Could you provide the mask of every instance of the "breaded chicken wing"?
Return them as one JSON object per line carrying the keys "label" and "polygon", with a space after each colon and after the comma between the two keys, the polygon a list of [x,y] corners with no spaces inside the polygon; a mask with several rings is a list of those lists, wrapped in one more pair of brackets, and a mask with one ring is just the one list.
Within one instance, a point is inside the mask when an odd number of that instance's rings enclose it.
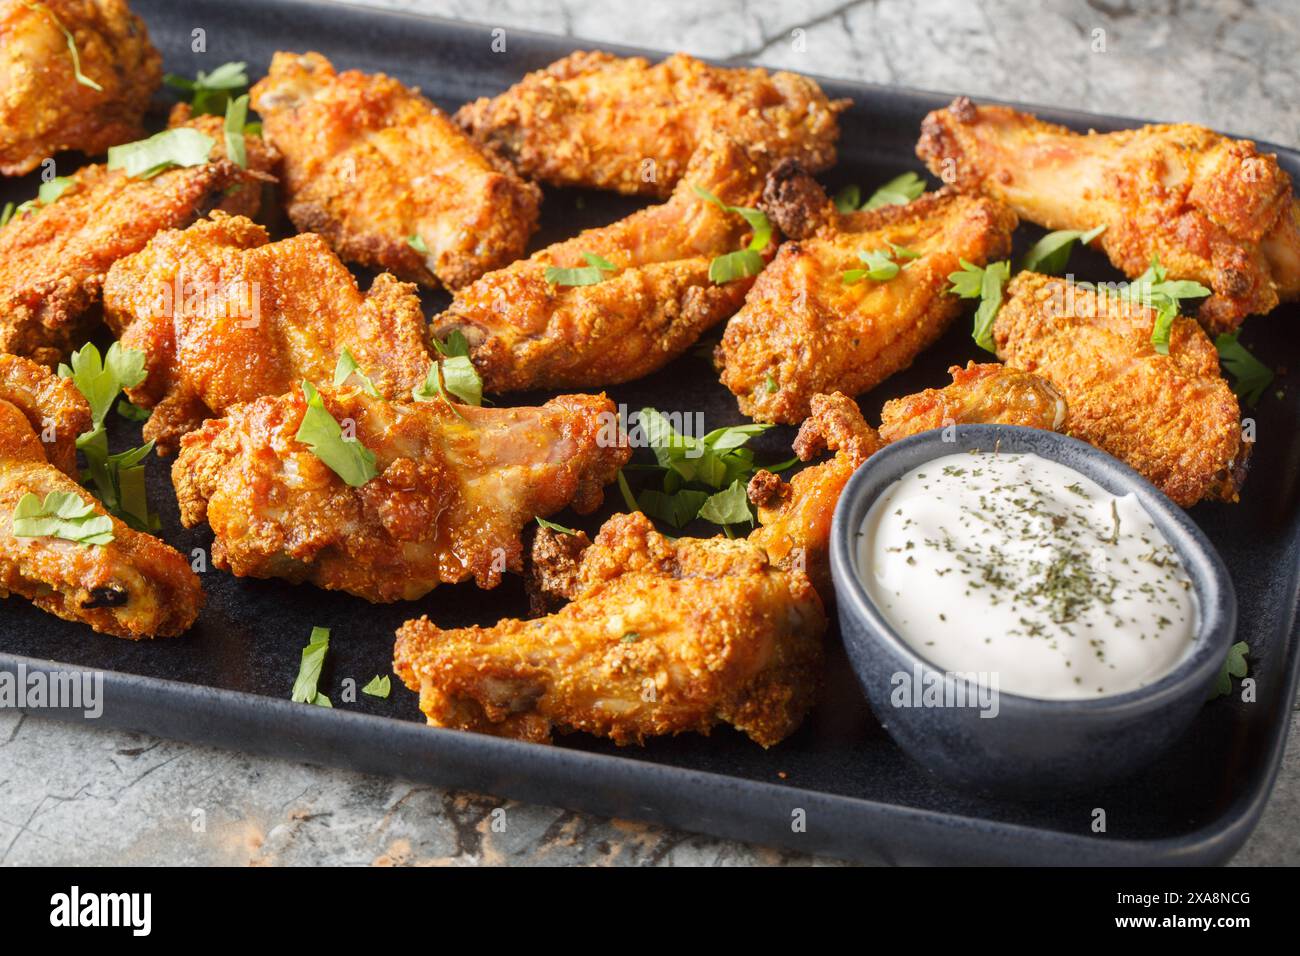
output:
{"label": "breaded chicken wing", "polygon": [[610,738],[619,744],[642,743],[647,736],[708,731],[720,722],[732,725],[766,748],[793,733],[815,700],[820,678],[826,617],[817,594],[804,574],[775,569],[761,549],[744,540],[682,538],[672,542],[656,533],[645,515],[637,513],[612,516],[584,555],[572,602],[554,614],[530,621],[504,620],[493,627],[441,630],[426,617],[408,622],[398,632],[393,669],[420,697],[420,706],[432,725],[549,743],[553,731],[580,731]]}
{"label": "breaded chicken wing", "polygon": [[[841,215],[812,178],[792,164],[786,164],[774,171],[765,190],[764,207],[791,241],[782,246],[772,264],[759,275],[741,310],[731,319],[715,356],[723,383],[738,397],[741,412],[759,421],[795,424],[809,416],[812,396],[833,391],[861,395],[904,367],[940,336],[962,307],[949,292],[949,274],[960,268],[960,259],[979,264],[1007,255],[1017,218],[998,201],[962,195],[946,188],[906,204]],[[852,272],[864,270],[863,254],[886,254],[897,273],[880,281]]]}
{"label": "breaded chicken wing", "polygon": [[1050,229],[1106,229],[1093,243],[1104,249],[1115,266],[1133,278],[1142,275],[1156,254],[1171,278],[1200,281],[1215,293],[1201,305],[1197,318],[1211,331],[1232,331],[1247,314],[1266,314],[1280,302],[1300,297],[1300,206],[1289,178],[1272,154],[1260,154],[1252,141],[1230,139],[1205,128],[1188,124],[1149,126],[1107,134],[1079,134],[1002,106],[976,106],[964,97],[925,118],[917,151],[933,172],[966,191],[978,191],[1008,203],[1022,217]]}
{"label": "breaded chicken wing", "polygon": [[255,135],[246,136],[247,170],[225,158],[221,116],[200,116],[187,124],[214,139],[213,163],[170,169],[150,178],[134,178],[100,164],[84,167],[72,176],[72,184],[53,202],[17,216],[0,230],[0,351],[24,355],[44,364],[54,364],[84,342],[99,319],[100,294],[107,271],[115,261],[140,250],[158,231],[185,226],[215,208],[251,216],[259,210],[262,185],[275,158]]}
{"label": "breaded chicken wing", "polygon": [[252,105],[262,116],[266,136],[282,153],[288,216],[300,231],[320,233],[344,260],[387,271],[423,285],[457,288],[520,257],[537,225],[541,192],[536,186],[521,179],[507,162],[478,146],[429,100],[389,76],[349,71],[338,74],[323,55],[276,53],[267,76],[252,88]]}
{"label": "breaded chicken wing", "polygon": [[[90,409],[70,382],[58,379],[46,368],[16,356],[0,355],[0,597],[19,595],[60,618],[85,623],[99,632],[132,639],[180,634],[191,626],[204,602],[201,584],[184,557],[159,540],[134,530],[105,511],[98,501],[75,480],[75,436],[90,425]],[[15,522],[20,502],[29,495],[43,503],[51,493],[72,496],[80,508],[89,507],[98,520],[111,522],[111,540],[101,544],[87,544],[46,534],[19,537]],[[47,427],[54,435],[45,442]]]}
{"label": "breaded chicken wing", "polygon": [[130,11],[125,0],[0,0],[0,175],[15,176],[32,171],[44,159],[62,150],[76,150],[89,155],[101,154],[109,147],[144,137],[142,118],[162,78],[160,55],[151,43],[144,23]]}
{"label": "breaded chicken wing", "polygon": [[676,54],[653,66],[642,57],[621,58],[605,52],[576,52],[525,78],[500,96],[480,99],[461,108],[454,118],[477,140],[504,153],[525,176],[564,186],[583,186],[665,198],[672,194],[695,152],[712,131],[728,134],[766,157],[769,164],[787,156],[795,158],[814,172],[834,165],[839,113],[849,105],[849,100],[830,101],[813,80],[793,73],[711,66],[684,54]]}
{"label": "breaded chicken wing", "polygon": [[[705,142],[669,202],[644,209],[612,225],[589,230],[480,279],[457,294],[449,309],[431,321],[434,335],[442,338],[459,329],[471,345],[471,357],[491,393],[544,388],[598,387],[628,381],[649,374],[686,351],[705,330],[734,313],[753,280],[745,277],[718,285],[708,277],[713,258],[741,249],[751,236],[744,218],[723,209],[695,191],[699,186],[730,206],[753,207],[762,191],[764,168],[736,141],[719,135]],[[547,282],[547,268],[589,268],[585,255],[600,256],[613,266],[595,285],[566,285]]]}
{"label": "breaded chicken wing", "polygon": [[240,405],[185,436],[172,471],[183,522],[189,527],[206,520],[214,532],[213,564],[238,576],[275,577],[345,591],[377,603],[419,598],[439,584],[474,578],[479,587],[494,588],[504,571],[521,569],[521,529],[532,520],[570,506],[581,513],[592,511],[630,453],[618,430],[615,405],[603,396],[563,395],[540,407],[482,408],[444,403],[390,403],[359,390],[322,387],[319,394],[337,422],[354,422],[355,438],[375,455],[378,475],[359,487],[351,487],[296,437],[307,407],[301,390]]}
{"label": "breaded chicken wing", "polygon": [[867,424],[854,401],[841,393],[813,396],[812,415],[802,424],[793,447],[800,460],[809,461],[828,450],[836,453],[830,460],[798,472],[788,484],[771,472],[760,470],[749,483],[749,498],[758,507],[759,525],[748,540],[764,548],[777,566],[804,569],[828,604],[833,596],[829,563],[829,541],[832,516],[842,491],[852,473],[883,445],[931,429],[964,424],[996,423],[1059,430],[1067,419],[1063,398],[1048,382],[1034,375],[997,364],[969,364],[965,369],[955,366],[949,369],[954,382],[940,389],[931,389],[886,403],[882,412],[882,424],[878,432]]}
{"label": "breaded chicken wing", "polygon": [[159,454],[173,454],[182,435],[236,404],[265,395],[280,395],[296,388],[301,379],[329,382],[345,348],[382,396],[406,399],[424,380],[430,364],[423,313],[415,288],[382,273],[363,296],[354,277],[318,235],[305,234],[271,244],[265,229],[247,219],[217,212],[187,229],[159,232],[141,252],[115,262],[104,285],[105,318],[126,347],[145,351],[147,378],[127,393],[133,404],[153,410],[143,436],[156,441]]}
{"label": "breaded chicken wing", "polygon": [[1157,353],[1149,340],[1156,317],[1154,310],[1054,278],[1024,271],[1015,276],[1005,290],[1006,297],[992,328],[998,356],[1010,366],[1030,371],[1050,381],[1066,399],[1069,409],[1065,432],[1092,444],[1129,464],[1178,504],[1188,507],[1204,498],[1236,501],[1251,444],[1243,442],[1238,401],[1221,374],[1217,349],[1194,320],[1182,316],[1173,321],[1167,356]]}

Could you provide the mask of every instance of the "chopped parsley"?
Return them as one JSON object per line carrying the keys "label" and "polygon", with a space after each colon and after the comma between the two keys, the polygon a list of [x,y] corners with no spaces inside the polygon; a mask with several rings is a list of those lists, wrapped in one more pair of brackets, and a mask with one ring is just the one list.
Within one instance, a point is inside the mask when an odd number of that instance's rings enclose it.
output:
{"label": "chopped parsley", "polygon": [[739,279],[755,276],[763,270],[766,263],[761,254],[771,242],[773,231],[772,225],[766,214],[756,208],[732,206],[725,203],[710,191],[697,185],[692,186],[696,194],[724,211],[741,216],[752,230],[752,236],[746,248],[716,257],[710,262],[709,279],[716,284],[722,284]]}
{"label": "chopped parsley", "polygon": [[864,278],[879,282],[884,282],[894,278],[906,265],[899,266],[899,260],[914,260],[920,257],[921,253],[887,241],[888,250],[881,249],[868,252],[857,252],[858,258],[865,264],[866,268],[845,271],[842,275],[843,284],[850,285],[861,282]]}
{"label": "chopped parsley", "polygon": [[588,267],[571,268],[547,267],[544,274],[546,282],[551,285],[573,287],[588,286],[600,283],[605,277],[605,273],[618,272],[617,267],[601,256],[591,253],[584,253],[583,258],[589,263]]}
{"label": "chopped parsley", "polygon": [[211,151],[215,144],[212,138],[192,127],[180,126],[161,132],[142,140],[109,148],[107,163],[108,169],[122,169],[128,177],[148,179],[168,169],[208,164]]}
{"label": "chopped parsley", "polygon": [[1157,314],[1150,341],[1156,353],[1168,355],[1172,322],[1180,313],[1182,299],[1208,296],[1211,290],[1196,282],[1188,280],[1167,280],[1166,271],[1160,264],[1158,255],[1153,255],[1151,263],[1147,270],[1127,287],[1121,296],[1124,300],[1137,303],[1155,310]]}
{"label": "chopped parsley", "polygon": [[975,314],[972,336],[977,345],[990,352],[996,352],[992,331],[994,321],[1003,301],[1003,286],[1010,278],[1010,262],[1005,260],[991,264],[982,268],[961,258],[961,271],[950,273],[949,278],[951,284],[949,292],[963,298],[980,298],[980,304]]}
{"label": "chopped parsley", "polygon": [[346,438],[338,422],[325,406],[317,389],[306,379],[301,384],[306,406],[302,421],[295,435],[296,440],[307,445],[316,456],[351,487],[360,487],[377,476],[376,457],[358,438]]}
{"label": "chopped parsley", "polygon": [[12,531],[15,537],[53,537],[86,545],[105,545],[114,540],[112,521],[110,517],[98,514],[91,503],[72,492],[49,492],[43,500],[29,492],[21,497],[12,515]]}
{"label": "chopped parsley", "polygon": [[332,707],[329,698],[318,691],[318,684],[329,645],[330,628],[313,627],[308,645],[302,649],[300,665],[291,694],[292,701],[328,707]]}
{"label": "chopped parsley", "polygon": [[386,675],[377,675],[361,688],[361,692],[367,695],[383,699],[387,699],[390,695],[391,691],[391,678]]}
{"label": "chopped parsley", "polygon": [[191,108],[194,115],[226,115],[233,93],[248,86],[249,81],[245,62],[228,62],[207,73],[200,70],[194,80],[170,73],[164,76],[165,84],[175,89],[191,94]]}
{"label": "chopped parsley", "polygon": [[88,77],[82,72],[79,53],[75,38],[73,34],[47,5],[36,0],[25,0],[24,5],[33,10],[45,13],[63,34],[70,54],[75,79],[77,83],[103,93],[103,88],[99,83]]}
{"label": "chopped parsley", "polygon": [[846,186],[837,193],[834,199],[835,206],[839,212],[846,214],[861,210],[873,210],[886,205],[905,205],[917,198],[925,191],[925,182],[914,172],[909,171],[896,176],[877,189],[866,202],[861,204],[861,191],[857,184]]}
{"label": "chopped parsley", "polygon": [[1106,226],[1102,225],[1088,231],[1064,230],[1050,232],[1033,245],[1021,260],[1018,267],[1021,271],[1030,271],[1052,275],[1058,275],[1065,271],[1071,252],[1077,242],[1086,245],[1105,231]]}
{"label": "chopped parsley", "polygon": [[1273,372],[1255,357],[1238,341],[1240,329],[1230,333],[1221,333],[1214,340],[1221,364],[1233,378],[1232,388],[1235,394],[1253,408],[1257,403],[1274,378]]}
{"label": "chopped parsley", "polygon": [[534,518],[539,526],[553,531],[567,535],[576,536],[579,532],[575,530],[559,524],[547,520],[539,516]]}
{"label": "chopped parsley", "polygon": [[1248,675],[1248,667],[1247,656],[1250,650],[1247,642],[1237,642],[1230,647],[1209,697],[1211,699],[1232,694],[1232,676],[1241,679]]}
{"label": "chopped parsley", "polygon": [[355,375],[365,392],[373,397],[379,397],[379,393],[372,380],[360,371],[358,364],[348,348],[344,347],[337,361],[333,375],[332,384],[335,388],[342,386],[350,377]]}

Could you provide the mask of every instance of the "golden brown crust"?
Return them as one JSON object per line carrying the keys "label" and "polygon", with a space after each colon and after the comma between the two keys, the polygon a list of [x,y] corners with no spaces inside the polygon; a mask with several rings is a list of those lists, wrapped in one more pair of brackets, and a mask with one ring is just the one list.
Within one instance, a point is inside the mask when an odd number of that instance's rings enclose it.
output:
{"label": "golden brown crust", "polygon": [[53,203],[16,217],[0,231],[0,351],[24,355],[44,364],[54,364],[83,343],[100,319],[99,305],[104,278],[114,261],[139,251],[160,230],[183,227],[213,209],[253,216],[260,207],[261,188],[275,157],[256,136],[247,136],[247,170],[224,158],[223,118],[203,115],[187,123],[214,139],[213,162],[205,165],[171,169],[147,179],[134,179],[103,165],[85,166],[72,176],[72,185]]}
{"label": "golden brown crust", "polygon": [[1202,127],[1185,124],[1152,126],[1106,134],[1079,134],[1002,106],[976,106],[964,98],[926,117],[917,151],[935,173],[963,190],[981,192],[1010,204],[1021,217],[1050,229],[1090,229],[1104,224],[1107,230],[1095,241],[1130,278],[1143,274],[1156,254],[1171,278],[1197,280],[1215,292],[1201,307],[1197,317],[1211,331],[1233,330],[1247,314],[1266,314],[1282,300],[1300,298],[1300,209],[1289,178],[1272,154],[1260,154],[1252,141],[1231,139]]}
{"label": "golden brown crust", "polygon": [[761,550],[742,540],[684,538],[669,543],[641,513],[612,516],[584,556],[574,601],[548,617],[529,621],[505,620],[490,628],[440,629],[426,617],[408,622],[398,631],[393,668],[411,689],[420,691],[421,707],[431,724],[547,743],[553,731],[581,731],[610,738],[619,744],[641,743],[650,736],[688,732],[708,733],[715,724],[729,723],[766,748],[792,734],[814,702],[820,680],[826,613],[805,575],[776,569]]}
{"label": "golden brown crust", "polygon": [[[162,78],[161,57],[151,43],[144,23],[131,13],[124,0],[0,0],[0,175],[13,176],[28,173],[45,159],[62,150],[77,150],[88,155],[102,154],[107,148],[144,137],[142,118]],[[67,39],[60,25],[74,36],[82,75],[99,86],[99,91],[77,80]]]}
{"label": "golden brown crust", "polygon": [[1044,378],[996,363],[978,364],[972,361],[964,368],[955,365],[948,370],[954,381],[942,389],[929,389],[887,402],[882,408],[879,435],[886,442],[892,442],[928,430],[969,423],[995,423],[1060,431],[1067,418],[1067,404],[1059,391]]}
{"label": "golden brown crust", "polygon": [[[754,206],[761,192],[765,168],[736,141],[721,136],[708,139],[694,158],[690,169],[670,201],[638,212],[610,226],[589,230],[480,279],[457,294],[449,309],[432,320],[433,335],[444,338],[454,329],[464,333],[471,346],[471,356],[490,392],[553,388],[589,388],[624,382],[650,374],[687,350],[704,331],[734,313],[753,280],[741,279],[718,285],[707,276],[713,257],[741,249],[752,235],[744,220],[699,196],[692,187],[701,186],[731,206]],[[546,281],[547,267],[586,267],[585,253],[602,256],[620,270],[592,286],[554,286]]]}
{"label": "golden brown crust", "polygon": [[572,599],[578,588],[582,556],[592,542],[583,530],[570,534],[539,526],[532,541],[526,585],[531,615],[538,616],[553,612]]}
{"label": "golden brown crust", "polygon": [[239,576],[276,577],[345,591],[377,603],[418,599],[439,584],[474,579],[480,587],[495,587],[504,571],[522,569],[521,529],[537,515],[547,516],[569,505],[582,514],[599,506],[603,490],[631,454],[620,442],[614,405],[605,396],[561,396],[537,408],[481,408],[444,403],[392,403],[367,396],[362,390],[321,387],[322,401],[338,422],[353,421],[356,438],[376,455],[378,476],[359,488],[350,487],[295,437],[306,409],[301,390],[240,405],[185,436],[172,473],[185,526],[207,521],[214,533],[213,564]]}
{"label": "golden brown crust", "polygon": [[65,438],[46,444],[32,426],[33,411],[54,418],[56,433],[89,425],[90,413],[83,400],[79,404],[67,390],[72,385],[59,381],[49,370],[13,356],[0,356],[0,598],[14,594],[27,598],[42,609],[64,619],[88,624],[96,631],[132,639],[180,634],[191,626],[203,604],[202,586],[184,557],[158,539],[135,531],[114,516],[111,543],[91,546],[49,537],[16,537],[13,532],[13,514],[23,495],[31,493],[43,501],[50,492],[71,494],[92,505],[99,516],[108,513],[70,474],[76,474],[59,462],[69,451]]}
{"label": "golden brown crust", "polygon": [[[820,224],[810,238],[783,244],[774,260],[756,280],[741,310],[731,319],[715,356],[724,384],[737,396],[742,412],[760,421],[795,424],[808,416],[813,395],[833,391],[859,395],[911,363],[916,355],[935,341],[960,310],[959,300],[948,294],[949,274],[959,269],[961,258],[979,265],[1007,254],[1016,217],[998,202],[945,190],[925,195],[905,206],[887,206],[871,211],[839,214],[821,192],[814,194],[805,185],[799,192],[812,210],[801,218]],[[863,267],[857,253],[888,249],[890,242],[921,254],[889,281],[843,282],[844,272]]]}
{"label": "golden brown crust", "polygon": [[[319,233],[344,260],[388,271],[421,285],[458,288],[520,256],[537,225],[541,193],[536,186],[521,179],[509,164],[479,147],[429,100],[387,75],[347,71],[339,74],[321,54],[276,53],[267,76],[252,88],[252,106],[262,115],[266,136],[283,154],[288,216],[300,231]],[[420,252],[407,240],[418,235],[428,251]]]}
{"label": "golden brown crust", "polygon": [[52,375],[49,369],[22,357],[0,353],[0,398],[21,411],[42,443],[44,455],[53,466],[74,480],[78,478],[76,438],[91,428],[92,418],[89,406],[72,381]]}
{"label": "golden brown crust", "polygon": [[1069,409],[1065,432],[1090,443],[1126,462],[1177,503],[1187,508],[1205,498],[1236,501],[1250,445],[1243,442],[1238,401],[1221,375],[1216,347],[1192,318],[1174,319],[1167,356],[1156,353],[1149,340],[1156,316],[1152,310],[1080,287],[1066,281],[1023,271],[1011,281],[992,330],[999,356],[1011,366],[1033,372],[1051,382],[1065,396]]}
{"label": "golden brown crust", "polygon": [[415,288],[382,273],[363,296],[354,277],[318,235],[306,234],[271,244],[265,229],[246,218],[217,213],[185,230],[167,230],[156,235],[143,250],[114,264],[104,285],[105,318],[125,346],[146,352],[146,381],[127,392],[132,402],[154,412],[144,427],[145,438],[157,441],[159,454],[173,454],[182,435],[240,402],[293,391],[302,379],[327,384],[345,347],[383,396],[405,399],[424,381],[430,363],[422,309]]}
{"label": "golden brown crust", "polygon": [[711,66],[681,53],[653,65],[641,57],[621,58],[605,52],[576,52],[527,77],[496,98],[482,98],[461,108],[454,117],[474,138],[506,155],[525,176],[560,185],[608,189],[632,195],[669,196],[684,173],[693,154],[712,131],[727,134],[766,155],[770,163],[790,155],[814,172],[834,165],[839,113],[849,105],[847,100],[829,101],[813,80],[793,73]]}

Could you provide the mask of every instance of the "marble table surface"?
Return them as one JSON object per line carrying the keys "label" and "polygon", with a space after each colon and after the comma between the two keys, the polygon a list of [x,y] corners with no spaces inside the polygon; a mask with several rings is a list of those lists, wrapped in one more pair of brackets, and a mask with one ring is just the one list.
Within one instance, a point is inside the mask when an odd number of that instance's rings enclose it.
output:
{"label": "marble table surface", "polygon": [[[1020,0],[659,0],[566,0],[554,4],[523,0],[357,0],[375,6],[614,43],[635,44],[882,83],[1204,124],[1251,137],[1300,147],[1300,112],[1293,100],[1300,83],[1300,28],[1289,0],[1187,0],[1174,4],[1124,0],[1024,2]],[[230,752],[0,710],[0,864],[550,864],[717,865],[833,862],[654,827]],[[1291,735],[1279,780],[1260,826],[1234,860],[1236,864],[1300,864],[1300,712],[1293,712]],[[494,832],[492,810],[506,807],[505,832]]]}

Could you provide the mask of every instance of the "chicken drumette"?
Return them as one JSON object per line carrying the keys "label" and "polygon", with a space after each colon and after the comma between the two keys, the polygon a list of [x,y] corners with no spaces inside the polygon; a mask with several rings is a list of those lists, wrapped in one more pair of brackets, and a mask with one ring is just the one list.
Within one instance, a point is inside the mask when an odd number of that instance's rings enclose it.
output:
{"label": "chicken drumette", "polygon": [[[0,597],[19,595],[60,618],[86,623],[96,631],[127,638],[176,635],[191,627],[203,603],[202,585],[184,557],[156,538],[136,531],[108,513],[76,480],[75,437],[91,425],[90,408],[70,381],[58,379],[46,368],[14,355],[0,355]],[[85,511],[81,520],[92,519],[111,529],[108,541],[84,543],[47,533],[19,535],[20,502],[47,503],[51,494],[65,501],[64,509]]]}
{"label": "chicken drumette", "polygon": [[582,514],[600,505],[603,489],[629,457],[613,403],[603,396],[563,395],[540,407],[494,408],[452,405],[444,401],[399,403],[371,397],[360,388],[320,388],[320,399],[337,423],[351,423],[357,440],[375,456],[375,476],[358,487],[350,486],[296,436],[308,407],[301,390],[240,405],[185,436],[172,471],[183,522],[189,527],[206,520],[214,532],[213,564],[238,576],[275,577],[346,591],[376,603],[419,598],[439,584],[474,578],[481,587],[495,587],[504,571],[520,569],[523,525],[570,505]]}
{"label": "chicken drumette", "polygon": [[994,363],[979,365],[971,363],[965,368],[951,367],[952,383],[941,389],[930,389],[885,404],[879,433],[866,422],[854,401],[841,393],[813,396],[811,416],[802,424],[793,447],[800,459],[806,462],[829,450],[836,453],[830,460],[798,472],[788,484],[771,472],[759,471],[749,484],[749,497],[758,509],[760,525],[748,539],[764,548],[777,566],[804,569],[827,602],[833,596],[828,555],[831,520],[840,495],[852,472],[885,444],[931,429],[964,424],[995,423],[1058,430],[1066,420],[1066,407],[1059,393],[1043,378]]}
{"label": "chicken drumette", "polygon": [[641,743],[647,736],[708,731],[719,722],[732,725],[766,748],[793,733],[815,700],[822,664],[822,637],[827,623],[821,600],[803,573],[776,569],[762,550],[746,540],[663,538],[643,514],[612,516],[582,557],[569,604],[547,617],[527,621],[505,620],[492,627],[441,630],[426,617],[408,622],[398,632],[393,668],[418,693],[429,724],[547,743],[554,731],[581,731],[611,738],[618,744]]}
{"label": "chicken drumette", "polygon": [[964,97],[925,118],[917,151],[936,175],[966,191],[979,191],[1008,203],[1023,218],[1053,230],[1107,228],[1093,243],[1104,249],[1113,263],[1130,277],[1140,277],[1156,255],[1172,279],[1196,280],[1214,290],[1197,314],[1211,331],[1231,331],[1246,315],[1267,313],[1281,301],[1300,297],[1300,202],[1275,156],[1258,152],[1253,142],[1228,138],[1203,127],[1186,124],[1151,126],[1105,134],[1079,134],[1002,106],[977,106]]}
{"label": "chicken drumette", "polygon": [[44,364],[54,364],[83,342],[100,317],[98,308],[104,279],[114,261],[139,251],[160,230],[183,227],[215,208],[251,216],[258,212],[263,183],[275,158],[256,136],[246,135],[247,169],[225,157],[222,117],[202,116],[186,123],[214,141],[211,163],[167,170],[148,178],[134,178],[100,164],[84,167],[71,177],[71,183],[54,202],[20,214],[0,230],[0,351],[24,355]]}
{"label": "chicken drumette", "polygon": [[1173,321],[1167,354],[1159,354],[1150,342],[1156,314],[1152,309],[1058,279],[1023,271],[1010,282],[992,330],[998,354],[1008,365],[1035,373],[1051,382],[1063,395],[1070,409],[1064,431],[1125,461],[1181,506],[1188,507],[1204,498],[1236,501],[1251,445],[1243,440],[1238,401],[1221,374],[1216,347],[1193,319],[1182,317]]}
{"label": "chicken drumette", "polygon": [[125,0],[0,0],[0,174],[12,176],[30,172],[44,159],[62,150],[77,150],[90,156],[143,136],[142,118],[162,78],[160,55],[152,45],[143,22],[131,13]]}
{"label": "chicken drumette", "polygon": [[252,88],[252,105],[262,115],[266,136],[282,153],[288,216],[300,231],[320,233],[343,259],[390,272],[430,287],[439,283],[454,289],[521,256],[537,224],[541,191],[520,178],[508,163],[477,145],[427,98],[386,75],[349,71],[339,74],[322,55],[280,52],[274,56],[268,76]]}
{"label": "chicken drumette", "polygon": [[[959,300],[949,293],[949,274],[959,269],[961,259],[980,264],[1006,255],[1017,218],[997,200],[965,196],[945,188],[906,205],[840,214],[818,184],[795,164],[785,163],[772,172],[764,192],[764,208],[790,239],[755,282],[739,312],[729,322],[715,357],[724,384],[737,396],[742,412],[760,421],[794,424],[808,417],[813,395],[835,391],[859,395],[911,363],[916,355],[935,341],[961,309]],[[885,256],[894,271],[875,280],[865,274],[863,255]]]}
{"label": "chicken drumette", "polygon": [[766,156],[770,162],[789,156],[815,171],[833,166],[838,133],[837,114],[848,106],[848,100],[829,101],[814,80],[793,73],[711,66],[684,54],[676,54],[655,65],[640,57],[624,58],[601,52],[578,52],[528,76],[497,98],[482,98],[461,108],[454,118],[479,141],[504,153],[524,175],[561,186],[584,186],[664,198],[670,195],[687,169],[690,159],[712,131],[728,134]]}
{"label": "chicken drumette", "polygon": [[104,285],[105,318],[126,347],[145,351],[147,379],[127,393],[132,402],[154,412],[144,427],[144,437],[158,442],[159,454],[173,454],[182,435],[238,403],[291,391],[302,380],[329,381],[345,348],[382,396],[405,399],[424,381],[431,360],[425,344],[425,321],[415,288],[382,273],[363,296],[353,276],[318,235],[305,234],[271,244],[265,229],[245,218],[215,213],[187,229],[161,232],[140,252],[115,263]]}
{"label": "chicken drumette", "polygon": [[[747,221],[696,192],[699,186],[727,205],[751,208],[761,195],[764,167],[741,144],[720,135],[704,143],[669,202],[642,210],[609,226],[589,230],[484,277],[458,293],[449,309],[432,320],[433,333],[440,338],[461,330],[471,346],[471,356],[489,391],[596,387],[628,381],[649,374],[688,349],[704,331],[736,311],[753,279],[741,278],[719,284],[708,278],[713,258],[741,249],[751,236]],[[594,284],[571,285],[548,281],[547,267],[592,269],[586,255],[600,256],[611,265]]]}

